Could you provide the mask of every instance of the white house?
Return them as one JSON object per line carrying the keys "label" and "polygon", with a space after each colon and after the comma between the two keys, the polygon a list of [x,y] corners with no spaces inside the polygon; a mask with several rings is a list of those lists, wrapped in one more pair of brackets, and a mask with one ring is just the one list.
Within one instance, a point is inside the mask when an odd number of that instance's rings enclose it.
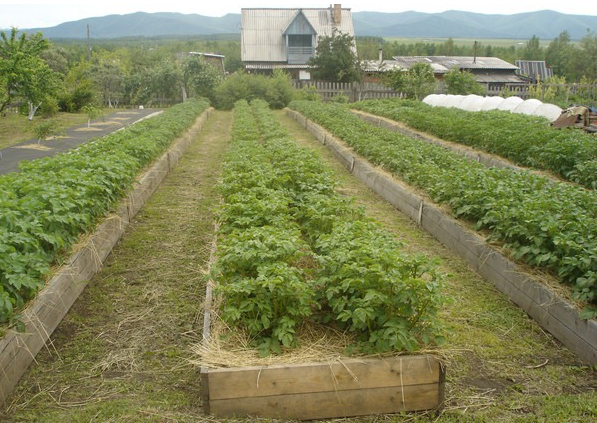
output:
{"label": "white house", "polygon": [[310,79],[307,61],[315,55],[318,37],[331,36],[335,27],[339,31],[354,37],[354,29],[351,10],[346,8],[342,8],[340,4],[335,4],[327,8],[288,8],[284,9],[262,8],[241,8],[241,59],[247,71],[252,72],[269,73],[278,68],[287,70],[296,79]]}

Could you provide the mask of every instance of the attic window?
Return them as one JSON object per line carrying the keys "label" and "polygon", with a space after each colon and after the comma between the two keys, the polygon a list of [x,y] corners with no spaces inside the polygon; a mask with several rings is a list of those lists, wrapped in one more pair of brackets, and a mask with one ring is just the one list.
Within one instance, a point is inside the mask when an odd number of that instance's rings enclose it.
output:
{"label": "attic window", "polygon": [[303,34],[301,35],[288,35],[288,46],[291,47],[312,47],[312,38],[313,38],[310,34],[308,35]]}

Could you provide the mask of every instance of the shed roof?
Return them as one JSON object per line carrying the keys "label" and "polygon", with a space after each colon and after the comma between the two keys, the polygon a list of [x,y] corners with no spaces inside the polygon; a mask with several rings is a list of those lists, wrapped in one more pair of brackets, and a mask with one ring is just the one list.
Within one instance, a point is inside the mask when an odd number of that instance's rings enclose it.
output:
{"label": "shed roof", "polygon": [[351,10],[347,8],[341,8],[341,23],[335,24],[333,20],[333,8],[292,8],[284,9],[262,8],[242,8],[241,13],[241,58],[243,62],[283,62],[287,61],[284,33],[293,21],[301,12],[315,31],[317,36],[332,36],[333,28],[354,37],[354,29]]}
{"label": "shed roof", "polygon": [[496,57],[483,57],[461,56],[394,56],[393,59],[397,65],[403,68],[408,69],[416,63],[429,63],[434,69],[434,73],[446,73],[455,66],[460,69],[507,70],[516,71],[518,67]]}
{"label": "shed roof", "polygon": [[281,63],[245,63],[245,69],[252,70],[263,70],[284,69],[308,69],[311,67],[306,64],[288,64],[285,62]]}
{"label": "shed roof", "polygon": [[[423,61],[417,59],[429,57],[425,56],[414,56],[410,57],[400,56],[393,58],[401,60],[385,60],[380,63],[379,61],[364,61],[364,71],[368,73],[373,73],[384,72],[392,70],[407,70],[415,64],[420,62],[427,63],[432,67],[434,74],[439,75],[445,74],[451,69],[446,66],[448,62],[443,62]],[[501,71],[505,69],[510,70],[514,70],[518,68],[505,62],[504,67],[478,67],[475,69],[481,69],[485,72],[479,73],[474,73],[475,80],[480,83],[523,83],[524,81],[514,73],[506,73]],[[485,64],[479,62],[479,58],[477,58],[477,65],[482,66]],[[458,67],[461,69],[470,69],[465,67]],[[485,63],[492,61],[481,61]],[[497,58],[488,58],[492,60]]]}
{"label": "shed roof", "polygon": [[523,75],[527,75],[531,77],[536,80],[545,80],[549,78],[553,77],[553,70],[547,66],[545,61],[518,60],[517,59],[516,64],[520,69],[519,73]]}

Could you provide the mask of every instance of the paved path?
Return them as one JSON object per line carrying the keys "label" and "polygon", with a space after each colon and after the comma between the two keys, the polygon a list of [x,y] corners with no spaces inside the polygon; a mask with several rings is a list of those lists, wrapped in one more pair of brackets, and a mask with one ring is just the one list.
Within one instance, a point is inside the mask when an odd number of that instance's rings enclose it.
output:
{"label": "paved path", "polygon": [[99,119],[93,120],[89,129],[86,124],[70,128],[65,131],[64,135],[53,139],[49,139],[39,144],[37,140],[31,140],[0,150],[0,174],[18,171],[18,163],[23,160],[31,160],[55,155],[73,148],[92,139],[104,136],[117,130],[158,113],[160,113],[160,109],[123,109]]}

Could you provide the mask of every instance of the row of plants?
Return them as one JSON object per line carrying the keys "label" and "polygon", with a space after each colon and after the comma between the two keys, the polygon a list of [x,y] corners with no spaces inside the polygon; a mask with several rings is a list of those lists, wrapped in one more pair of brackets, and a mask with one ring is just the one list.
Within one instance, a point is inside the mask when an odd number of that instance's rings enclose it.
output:
{"label": "row of plants", "polygon": [[0,176],[0,324],[17,323],[19,315],[15,313],[42,288],[52,266],[58,263],[80,235],[92,229],[98,220],[114,208],[118,201],[130,188],[136,175],[170,145],[172,141],[193,123],[199,114],[210,105],[205,100],[193,100],[169,109],[159,116],[149,119],[60,155],[27,162],[20,162],[19,171]]}
{"label": "row of plants", "polygon": [[573,129],[556,130],[544,118],[495,110],[490,111],[470,112],[454,108],[434,107],[418,101],[388,99],[364,101],[352,106],[356,109],[405,123],[412,128],[423,131],[443,139],[463,144],[505,157],[519,165],[550,171],[567,180],[581,184],[590,189],[597,189],[597,143],[595,137],[580,130]]}
{"label": "row of plants", "polygon": [[529,172],[515,172],[508,169],[487,168],[456,153],[436,145],[422,142],[388,130],[376,127],[354,116],[346,106],[335,104],[304,102],[292,102],[290,107],[324,127],[353,148],[356,152],[393,173],[406,182],[423,190],[437,203],[450,205],[453,215],[472,221],[476,229],[490,229],[490,239],[501,242],[516,259],[522,259],[531,265],[547,269],[557,275],[561,282],[572,286],[575,298],[587,304],[583,316],[595,316],[597,299],[597,198],[595,193],[571,184],[554,182]]}
{"label": "row of plants", "polygon": [[362,352],[413,351],[422,345],[443,343],[442,326],[436,314],[443,301],[440,292],[442,275],[437,272],[433,261],[424,257],[409,257],[403,250],[403,246],[377,224],[364,216],[364,211],[353,204],[352,200],[335,192],[336,184],[323,164],[313,151],[298,147],[281,126],[264,101],[256,100],[249,104],[243,100],[235,105],[231,145],[224,164],[223,181],[220,188],[224,201],[219,217],[218,259],[212,268],[212,278],[218,282],[216,292],[224,298],[221,316],[225,322],[246,332],[262,356],[298,345],[297,329],[307,321],[332,324],[355,334],[355,343],[351,348]]}

